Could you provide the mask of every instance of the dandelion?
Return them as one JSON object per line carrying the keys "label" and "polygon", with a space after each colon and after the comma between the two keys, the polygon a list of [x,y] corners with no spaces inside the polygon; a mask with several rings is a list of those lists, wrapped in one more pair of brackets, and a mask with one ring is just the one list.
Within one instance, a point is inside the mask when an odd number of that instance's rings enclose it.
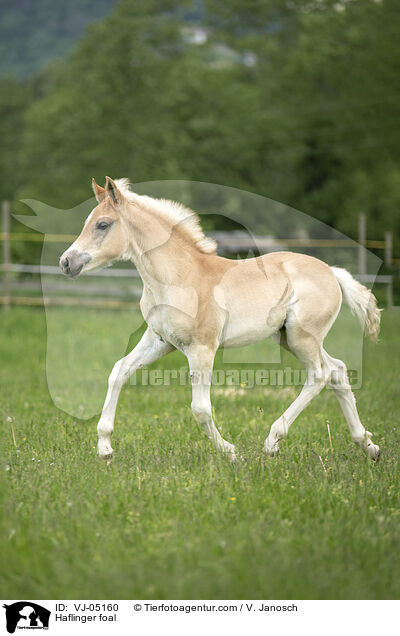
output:
{"label": "dandelion", "polygon": [[13,418],[9,416],[7,416],[7,422],[11,423],[13,422]]}
{"label": "dandelion", "polygon": [[6,464],[5,467],[5,471],[10,471],[11,467],[9,464]]}
{"label": "dandelion", "polygon": [[235,500],[236,502],[236,497],[230,497],[230,501],[234,502]]}

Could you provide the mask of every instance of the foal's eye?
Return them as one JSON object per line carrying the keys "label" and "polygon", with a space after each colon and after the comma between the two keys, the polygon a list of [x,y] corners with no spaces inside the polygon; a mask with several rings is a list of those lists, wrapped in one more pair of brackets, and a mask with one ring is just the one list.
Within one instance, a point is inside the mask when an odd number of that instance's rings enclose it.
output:
{"label": "foal's eye", "polygon": [[107,229],[110,225],[111,224],[104,221],[101,221],[96,224],[96,229],[103,230]]}

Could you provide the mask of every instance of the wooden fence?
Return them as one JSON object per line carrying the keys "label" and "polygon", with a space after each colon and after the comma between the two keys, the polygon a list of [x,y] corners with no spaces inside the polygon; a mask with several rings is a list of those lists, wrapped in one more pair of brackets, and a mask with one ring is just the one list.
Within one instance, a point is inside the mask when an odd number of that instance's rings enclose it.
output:
{"label": "wooden fence", "polygon": [[[69,281],[65,279],[57,265],[16,264],[11,262],[11,241],[43,241],[43,235],[38,233],[10,233],[10,204],[3,200],[2,209],[2,232],[0,233],[3,261],[0,268],[2,274],[3,294],[0,298],[0,302],[6,310],[13,304],[33,305],[54,304],[65,306],[74,305],[110,308],[130,307],[137,304],[141,291],[139,274],[135,268],[111,268],[96,270],[87,274],[90,278],[74,290],[74,296],[70,296],[72,289]],[[390,272],[394,263],[392,252],[393,245],[391,232],[385,232],[385,240],[367,240],[366,214],[359,214],[358,243],[348,239],[314,239],[310,238],[292,239],[279,239],[263,236],[249,237],[242,233],[220,232],[209,233],[217,240],[219,252],[225,255],[254,252],[255,247],[260,253],[285,249],[302,248],[317,248],[322,247],[339,248],[344,247],[358,250],[358,280],[365,283],[380,283],[386,285],[386,301],[389,308],[393,308],[393,278],[392,274],[375,276],[367,273],[366,247],[383,250],[385,264]],[[135,288],[129,288],[114,283],[107,291],[107,298],[89,298],[104,292],[104,280],[102,284],[90,281],[97,279],[109,278],[136,282]],[[22,280],[17,274],[28,274],[54,277],[54,283],[46,284],[46,291],[58,293],[51,298],[42,294],[41,280]],[[77,238],[73,235],[47,235],[45,240],[56,243],[71,243]],[[128,295],[136,298],[136,302],[128,301],[121,298]],[[28,291],[30,295],[15,295],[13,291]],[[58,295],[65,292],[64,296]]]}

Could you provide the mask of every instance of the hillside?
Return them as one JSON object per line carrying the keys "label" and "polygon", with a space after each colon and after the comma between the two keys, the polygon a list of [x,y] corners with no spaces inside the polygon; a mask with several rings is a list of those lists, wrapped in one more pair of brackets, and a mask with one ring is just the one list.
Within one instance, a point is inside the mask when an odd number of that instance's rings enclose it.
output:
{"label": "hillside", "polygon": [[0,76],[11,75],[18,78],[22,78],[28,76],[44,67],[48,62],[64,55],[83,33],[88,23],[101,19],[110,12],[118,0],[53,0],[15,0],[11,3],[7,0],[0,0]]}

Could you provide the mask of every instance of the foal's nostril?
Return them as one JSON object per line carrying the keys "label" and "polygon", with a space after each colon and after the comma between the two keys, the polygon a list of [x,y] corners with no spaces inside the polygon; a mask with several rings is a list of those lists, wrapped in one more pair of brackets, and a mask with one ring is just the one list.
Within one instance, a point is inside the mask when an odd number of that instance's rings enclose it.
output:
{"label": "foal's nostril", "polygon": [[66,274],[69,272],[70,263],[70,259],[66,256],[60,259],[60,266],[63,272]]}
{"label": "foal's nostril", "polygon": [[86,252],[82,252],[75,249],[71,250],[60,257],[60,267],[64,274],[72,278],[76,278],[80,273],[86,264],[90,262],[91,258],[90,254]]}

